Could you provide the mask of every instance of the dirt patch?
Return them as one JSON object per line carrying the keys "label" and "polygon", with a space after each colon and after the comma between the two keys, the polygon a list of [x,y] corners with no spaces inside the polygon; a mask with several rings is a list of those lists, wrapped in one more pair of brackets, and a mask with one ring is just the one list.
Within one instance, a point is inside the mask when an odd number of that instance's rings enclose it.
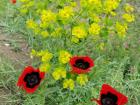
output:
{"label": "dirt patch", "polygon": [[7,58],[13,62],[16,67],[19,67],[23,65],[24,64],[31,64],[30,54],[29,56],[29,54],[30,50],[28,46],[28,44],[21,36],[15,35],[7,35],[0,32],[0,55],[1,55]]}

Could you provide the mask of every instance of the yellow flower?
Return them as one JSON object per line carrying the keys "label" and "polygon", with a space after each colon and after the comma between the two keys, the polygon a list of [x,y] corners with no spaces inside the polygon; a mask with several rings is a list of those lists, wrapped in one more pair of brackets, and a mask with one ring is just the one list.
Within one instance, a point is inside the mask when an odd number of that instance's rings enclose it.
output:
{"label": "yellow flower", "polygon": [[47,51],[45,51],[43,57],[42,55],[42,60],[41,58],[42,62],[46,62],[51,60],[53,56],[53,54]]}
{"label": "yellow flower", "polygon": [[41,34],[44,38],[48,37],[49,34],[48,31],[42,31]]}
{"label": "yellow flower", "polygon": [[54,22],[56,19],[56,14],[54,13],[50,10],[43,10],[41,13],[41,21],[44,22]]}
{"label": "yellow flower", "polygon": [[59,62],[65,64],[69,62],[71,55],[69,52],[63,50],[59,52]]}
{"label": "yellow flower", "polygon": [[80,5],[83,7],[85,7],[91,10],[93,9],[97,11],[93,11],[95,12],[99,11],[102,7],[102,3],[101,0],[80,0]]}
{"label": "yellow flower", "polygon": [[89,33],[94,35],[98,35],[99,34],[101,29],[99,25],[96,23],[92,23],[89,29]]}
{"label": "yellow flower", "polygon": [[65,19],[67,20],[68,19],[74,15],[74,12],[72,7],[70,6],[65,6],[63,9],[59,10],[59,15],[58,13],[59,16],[62,20]]}
{"label": "yellow flower", "polygon": [[127,14],[123,14],[122,18],[123,16],[123,20],[124,19],[128,22],[133,22],[135,20],[135,16],[133,14],[129,14],[125,13]]}
{"label": "yellow flower", "polygon": [[87,75],[81,74],[79,76],[78,74],[77,81],[81,86],[86,84],[87,81],[88,83],[88,79]]}
{"label": "yellow flower", "polygon": [[25,2],[29,2],[31,0],[20,0],[20,2],[25,3]]}
{"label": "yellow flower", "polygon": [[75,2],[70,2],[70,3],[72,7],[76,7],[77,5],[77,3]]}
{"label": "yellow flower", "polygon": [[26,21],[26,24],[28,28],[34,29],[38,26],[37,25],[33,20],[34,19],[30,19]]}
{"label": "yellow flower", "polygon": [[46,29],[47,28],[49,24],[47,22],[43,21],[40,23],[40,27],[44,29]]}
{"label": "yellow flower", "polygon": [[35,35],[40,34],[40,30],[41,31],[39,27],[35,27],[33,30],[35,34]]}
{"label": "yellow flower", "polygon": [[87,1],[90,6],[100,8],[102,5],[101,0],[87,0]]}
{"label": "yellow flower", "polygon": [[119,6],[119,0],[106,0],[104,3],[104,8],[106,13],[110,13],[114,10]]}
{"label": "yellow flower", "polygon": [[19,10],[22,15],[26,14],[28,11],[28,9],[24,8],[20,8]]}
{"label": "yellow flower", "polygon": [[44,52],[48,50],[42,51],[44,50],[42,50],[38,52],[37,51],[36,56],[40,57],[44,55],[46,53]]}
{"label": "yellow flower", "polygon": [[37,52],[33,49],[32,48],[30,55],[31,58],[34,58],[32,57],[37,55]]}
{"label": "yellow flower", "polygon": [[131,4],[126,4],[124,8],[126,12],[129,12],[127,13],[132,12],[134,11],[134,10],[133,6],[129,5]]}
{"label": "yellow flower", "polygon": [[52,74],[53,78],[56,80],[58,80],[62,78],[66,78],[66,70],[62,67],[58,67],[60,68],[56,68]]}
{"label": "yellow flower", "polygon": [[83,28],[85,27],[79,26],[75,26],[72,30],[72,35],[73,35],[78,38],[85,38],[87,35],[87,33],[85,29]]}
{"label": "yellow flower", "polygon": [[116,30],[120,38],[124,38],[126,35],[127,25],[126,24],[122,25],[121,23],[117,22],[116,23]]}
{"label": "yellow flower", "polygon": [[31,55],[35,56],[37,52],[35,51],[37,50],[32,49],[31,51]]}
{"label": "yellow flower", "polygon": [[74,81],[71,79],[65,79],[63,83],[63,88],[70,88],[68,89],[73,90],[75,85],[74,86]]}
{"label": "yellow flower", "polygon": [[44,63],[42,64],[41,64],[39,68],[41,72],[45,72],[49,71],[50,67],[50,64],[48,63]]}

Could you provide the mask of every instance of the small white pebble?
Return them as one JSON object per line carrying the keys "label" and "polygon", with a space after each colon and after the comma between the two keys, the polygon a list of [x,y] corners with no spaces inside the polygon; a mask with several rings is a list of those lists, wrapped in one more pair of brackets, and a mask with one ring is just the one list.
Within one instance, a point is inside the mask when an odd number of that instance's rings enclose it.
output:
{"label": "small white pebble", "polygon": [[8,47],[9,46],[11,45],[7,43],[3,44]]}

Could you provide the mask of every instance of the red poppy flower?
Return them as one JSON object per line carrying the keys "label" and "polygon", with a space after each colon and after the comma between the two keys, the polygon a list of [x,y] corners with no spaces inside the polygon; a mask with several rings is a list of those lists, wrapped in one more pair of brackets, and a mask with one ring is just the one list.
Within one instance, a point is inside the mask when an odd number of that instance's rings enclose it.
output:
{"label": "red poppy flower", "polygon": [[29,66],[25,68],[20,76],[18,80],[17,85],[18,86],[22,88],[28,93],[33,93],[38,87],[42,79],[44,78],[45,74],[44,72],[40,72],[38,68],[36,71],[33,67]]}
{"label": "red poppy flower", "polygon": [[11,3],[14,4],[16,3],[16,0],[11,0]]}
{"label": "red poppy flower", "polygon": [[113,88],[110,86],[106,84],[104,84],[103,83],[102,88],[100,92],[100,99],[99,100],[95,99],[92,99],[92,101],[96,101],[98,104],[99,105],[125,105],[128,101],[127,97]]}
{"label": "red poppy flower", "polygon": [[74,73],[81,74],[86,73],[90,71],[90,68],[94,66],[94,62],[93,61],[90,57],[86,56],[81,56],[83,57],[74,56],[76,57],[72,57],[70,60],[70,64],[72,68],[72,72]]}

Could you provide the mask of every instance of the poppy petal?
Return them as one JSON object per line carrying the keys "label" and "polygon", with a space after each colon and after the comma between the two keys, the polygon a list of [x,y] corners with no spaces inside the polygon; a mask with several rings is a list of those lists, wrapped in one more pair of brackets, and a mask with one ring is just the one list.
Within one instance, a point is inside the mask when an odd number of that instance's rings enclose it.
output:
{"label": "poppy petal", "polygon": [[102,87],[100,94],[100,96],[103,94],[107,94],[109,92],[117,96],[118,97],[118,101],[117,104],[119,105],[123,105],[127,103],[128,101],[127,97],[113,88],[109,85],[107,84],[103,84]]}

